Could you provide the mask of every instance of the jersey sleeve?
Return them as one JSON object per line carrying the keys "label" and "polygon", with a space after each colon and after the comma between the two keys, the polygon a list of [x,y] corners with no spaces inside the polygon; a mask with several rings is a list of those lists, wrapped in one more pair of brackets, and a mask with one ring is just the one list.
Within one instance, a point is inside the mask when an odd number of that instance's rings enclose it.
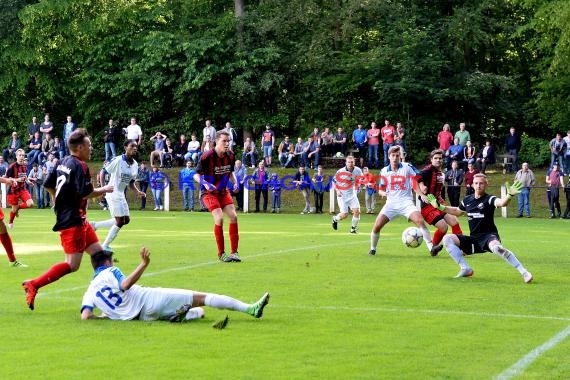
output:
{"label": "jersey sleeve", "polygon": [[93,300],[94,296],[94,292],[91,286],[90,286],[85,293],[83,297],[82,304],[80,311],[80,314],[84,309],[88,309],[92,311],[94,308],[94,302]]}
{"label": "jersey sleeve", "polygon": [[74,172],[73,170],[74,176],[69,178],[71,182],[72,180],[77,191],[81,197],[85,197],[93,192],[93,186],[92,184],[89,170],[87,166],[85,166],[85,172],[81,166],[78,166]]}
{"label": "jersey sleeve", "polygon": [[104,169],[107,173],[111,173],[113,172],[118,168],[120,161],[121,159],[122,161],[122,156],[116,156],[112,161],[108,162],[108,164],[103,167],[103,171]]}

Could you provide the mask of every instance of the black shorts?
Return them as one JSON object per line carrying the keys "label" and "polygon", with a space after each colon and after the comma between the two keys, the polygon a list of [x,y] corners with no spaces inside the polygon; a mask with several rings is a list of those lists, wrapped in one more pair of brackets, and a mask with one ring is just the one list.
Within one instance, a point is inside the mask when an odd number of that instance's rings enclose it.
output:
{"label": "black shorts", "polygon": [[494,240],[498,240],[500,243],[500,238],[497,234],[492,233],[488,234],[485,234],[473,236],[463,235],[457,235],[460,242],[459,248],[467,255],[470,255],[475,253],[492,252],[489,248],[489,243]]}

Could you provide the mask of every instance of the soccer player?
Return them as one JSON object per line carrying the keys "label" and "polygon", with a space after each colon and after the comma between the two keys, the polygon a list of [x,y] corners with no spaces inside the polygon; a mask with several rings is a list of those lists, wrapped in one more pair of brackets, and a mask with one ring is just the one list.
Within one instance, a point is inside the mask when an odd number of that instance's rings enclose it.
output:
{"label": "soccer player", "polygon": [[332,229],[337,230],[339,221],[345,219],[348,215],[348,208],[350,208],[353,214],[350,234],[356,234],[359,221],[360,221],[360,203],[359,203],[357,190],[360,185],[360,180],[364,179],[361,169],[355,166],[355,158],[350,155],[346,157],[345,166],[337,171],[333,179],[334,184],[337,196],[337,201],[340,211],[338,214],[332,217]]}
{"label": "soccer player", "polygon": [[421,231],[427,247],[430,252],[433,247],[431,239],[430,233],[421,214],[417,209],[413,201],[413,192],[418,190],[413,187],[414,180],[421,181],[421,177],[418,174],[417,170],[410,164],[401,162],[401,147],[397,145],[388,148],[388,152],[389,165],[383,168],[380,173],[381,177],[380,189],[379,192],[381,196],[386,196],[387,200],[376,219],[371,234],[371,248],[368,255],[375,255],[382,228],[390,221],[399,216],[403,216],[414,223]]}
{"label": "soccer player", "polygon": [[68,145],[71,154],[63,158],[48,177],[44,185],[53,198],[56,217],[56,223],[53,228],[54,232],[59,230],[61,242],[65,255],[65,261],[54,265],[45,273],[34,279],[24,281],[22,285],[26,294],[26,301],[30,309],[34,311],[34,303],[37,292],[42,287],[56,281],[66,275],[79,269],[84,251],[87,251],[90,255],[103,250],[96,234],[86,218],[87,200],[114,191],[111,184],[96,189],[91,182],[91,175],[85,161],[89,160],[92,152],[91,140],[85,129],[79,128],[70,134]]}
{"label": "soccer player", "polygon": [[130,222],[130,213],[128,204],[125,195],[125,191],[127,186],[134,191],[138,198],[146,197],[146,194],[138,189],[135,182],[138,172],[138,164],[134,158],[137,154],[138,146],[137,142],[133,140],[127,140],[123,143],[125,154],[116,157],[102,169],[110,175],[109,182],[114,188],[113,192],[105,195],[112,218],[104,221],[96,222],[89,222],[95,231],[100,227],[110,228],[107,236],[102,245],[104,250],[114,252],[109,246],[114,240],[122,227]]}
{"label": "soccer player", "polygon": [[26,182],[30,183],[27,178],[27,166],[25,162],[26,155],[24,149],[18,149],[16,152],[16,161],[9,166],[6,172],[6,177],[16,179],[12,183],[7,192],[7,202],[11,207],[8,226],[9,228],[13,228],[14,219],[19,215],[19,210],[31,207],[33,206],[33,201],[30,194],[26,188]]}
{"label": "soccer player", "polygon": [[[2,209],[0,206],[0,241],[4,248],[8,257],[10,267],[27,267],[29,266],[17,260],[15,256],[12,241],[10,236],[8,233],[6,225],[4,221],[4,214]],[[17,186],[19,184],[18,180],[14,178],[10,178],[0,177],[0,183],[5,183],[13,186]]]}
{"label": "soccer player", "polygon": [[452,259],[460,266],[460,272],[454,277],[471,277],[474,273],[462,254],[470,255],[476,253],[491,252],[501,257],[517,270],[522,276],[525,283],[530,283],[533,279],[532,274],[520,263],[515,254],[503,246],[496,226],[494,222],[494,212],[496,208],[507,206],[513,196],[519,194],[522,186],[521,182],[515,181],[512,186],[507,186],[507,195],[501,198],[485,193],[488,183],[486,175],[480,173],[474,176],[473,186],[475,193],[464,198],[459,207],[452,207],[439,204],[436,198],[432,195],[428,195],[427,199],[433,207],[445,212],[458,216],[467,214],[470,232],[470,236],[452,234],[444,237],[443,242]]}
{"label": "soccer player", "polygon": [[450,225],[453,233],[457,235],[463,234],[456,216],[439,211],[427,202],[426,196],[430,194],[434,195],[440,204],[446,204],[441,195],[445,177],[441,169],[443,165],[443,159],[444,151],[437,149],[430,152],[430,158],[431,164],[425,167],[420,173],[422,181],[418,182],[419,190],[419,199],[421,203],[421,213],[425,221],[437,228],[432,239],[433,246],[430,252],[431,256],[437,256],[444,246],[440,244]]}
{"label": "soccer player", "polygon": [[150,251],[143,247],[140,251],[141,262],[130,275],[125,276],[118,267],[113,266],[112,252],[101,251],[92,255],[91,260],[96,273],[83,297],[81,312],[81,319],[88,319],[99,318],[92,313],[95,306],[103,312],[102,316],[114,320],[169,320],[173,322],[180,322],[204,317],[204,313],[201,306],[238,311],[248,314],[256,318],[260,318],[270,298],[269,293],[265,293],[258,301],[252,304],[248,304],[228,296],[181,289],[144,287],[136,284],[150,263]]}
{"label": "soccer player", "polygon": [[[200,184],[200,197],[206,207],[212,214],[214,221],[214,233],[218,251],[218,259],[223,262],[241,262],[238,252],[239,235],[238,228],[237,215],[231,194],[228,185],[234,192],[238,190],[237,180],[233,172],[235,163],[234,153],[229,148],[230,139],[228,134],[225,130],[216,132],[216,141],[214,149],[209,150],[202,155],[196,169],[194,180]],[[229,235],[231,248],[231,252],[229,255],[225,253],[225,249],[223,229],[223,216],[224,213],[229,217]]]}

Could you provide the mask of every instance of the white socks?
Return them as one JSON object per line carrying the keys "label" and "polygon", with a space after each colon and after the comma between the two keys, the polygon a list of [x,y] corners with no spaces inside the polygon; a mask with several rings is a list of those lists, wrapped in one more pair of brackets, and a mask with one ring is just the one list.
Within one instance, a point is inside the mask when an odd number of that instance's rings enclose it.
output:
{"label": "white socks", "polygon": [[120,227],[114,224],[110,229],[106,238],[102,245],[104,246],[102,247],[108,247],[116,237],[119,231],[120,231]]}
{"label": "white socks", "polygon": [[210,293],[206,295],[204,303],[205,305],[213,308],[222,309],[226,309],[243,312],[247,312],[246,311],[249,305],[231,297],[223,295],[213,294]]}
{"label": "white socks", "polygon": [[370,236],[371,242],[371,250],[376,250],[380,236],[380,233],[376,233],[372,231]]}
{"label": "white socks", "polygon": [[104,228],[109,228],[116,224],[115,218],[112,218],[110,219],[98,222],[92,222],[92,224],[95,229]]}
{"label": "white socks", "polygon": [[360,217],[354,217],[353,215],[352,220],[352,226],[353,228],[357,228],[358,224],[360,220]]}
{"label": "white socks", "polygon": [[496,244],[491,250],[492,252],[501,257],[506,261],[512,266],[519,271],[520,274],[524,274],[527,270],[519,261],[513,252],[505,248],[500,244]]}
{"label": "white socks", "polygon": [[428,249],[430,252],[433,246],[430,232],[429,231],[425,225],[418,227],[422,233],[424,240]]}
{"label": "white socks", "polygon": [[452,235],[445,235],[442,241],[452,259],[459,265],[461,269],[465,269],[470,268],[463,255],[459,247],[455,244],[453,240]]}

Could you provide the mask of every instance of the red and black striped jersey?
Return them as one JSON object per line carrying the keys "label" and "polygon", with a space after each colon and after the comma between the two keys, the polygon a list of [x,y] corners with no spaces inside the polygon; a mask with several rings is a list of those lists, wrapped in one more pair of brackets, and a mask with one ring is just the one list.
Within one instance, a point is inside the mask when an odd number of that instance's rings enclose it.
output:
{"label": "red and black striped jersey", "polygon": [[[212,149],[203,154],[196,168],[196,172],[207,182],[212,183],[216,188],[219,191],[226,189],[230,182],[229,180],[234,169],[235,161],[235,157],[233,152],[229,151],[220,156]],[[200,190],[204,189],[201,183]]]}
{"label": "red and black striped jersey", "polygon": [[[8,168],[6,172],[6,177],[11,178],[27,178],[27,165],[21,165],[14,161]],[[25,181],[16,183],[16,185],[11,185],[8,190],[8,194],[18,194],[25,189]]]}

